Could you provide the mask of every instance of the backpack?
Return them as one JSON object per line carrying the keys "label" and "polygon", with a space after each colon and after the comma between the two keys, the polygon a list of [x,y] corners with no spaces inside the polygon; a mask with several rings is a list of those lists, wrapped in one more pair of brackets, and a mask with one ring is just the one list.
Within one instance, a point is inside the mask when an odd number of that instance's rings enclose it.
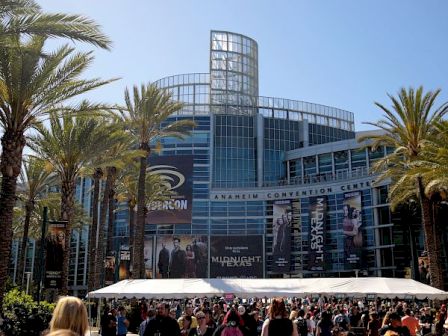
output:
{"label": "backpack", "polygon": [[308,327],[306,319],[302,318],[297,318],[295,321],[296,324],[298,328],[298,332],[300,336],[307,336],[308,334]]}

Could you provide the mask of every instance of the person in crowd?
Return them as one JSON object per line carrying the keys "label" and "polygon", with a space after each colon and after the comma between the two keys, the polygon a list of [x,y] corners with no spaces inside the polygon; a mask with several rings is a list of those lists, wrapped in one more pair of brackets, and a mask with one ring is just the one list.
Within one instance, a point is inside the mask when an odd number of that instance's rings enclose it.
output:
{"label": "person in crowd", "polygon": [[412,316],[410,308],[406,308],[404,313],[406,314],[401,319],[402,323],[402,327],[403,326],[407,327],[409,331],[411,336],[416,336],[417,333],[420,329],[419,320]]}
{"label": "person in crowd", "polygon": [[316,327],[316,323],[312,316],[311,312],[307,312],[305,317],[306,319],[307,324],[308,332],[307,336],[314,336]]}
{"label": "person in crowd", "polygon": [[335,326],[331,331],[331,336],[346,336],[346,332],[347,333],[345,329],[341,327]]}
{"label": "person in crowd", "polygon": [[[205,321],[209,329],[211,329],[214,331],[216,328],[216,323],[213,317],[212,311],[208,308],[204,308],[202,311],[205,315]],[[199,324],[199,321],[198,322]]]}
{"label": "person in crowd", "polygon": [[342,307],[341,307],[338,312],[338,314],[336,314],[333,321],[335,325],[342,328],[346,331],[348,331],[350,328],[350,320],[348,316],[346,314],[346,309]]}
{"label": "person in crowd", "polygon": [[[169,311],[169,316],[174,319],[177,320],[177,309],[175,308],[171,308]],[[180,318],[181,314],[180,312],[179,316]]]}
{"label": "person in crowd", "polygon": [[334,327],[334,324],[331,318],[331,314],[326,311],[321,312],[321,318],[319,322],[317,323],[316,332],[316,336],[331,336],[333,327]]}
{"label": "person in crowd", "polygon": [[257,334],[257,325],[255,320],[251,314],[249,312],[248,308],[245,307],[241,305],[238,308],[238,312],[240,315],[243,321],[244,325],[244,327],[247,331],[246,335],[251,336],[256,336]]}
{"label": "person in crowd", "polygon": [[435,335],[438,336],[443,336],[445,332],[443,326],[445,321],[443,312],[439,311],[436,315],[435,322],[434,320],[435,330]]}
{"label": "person in crowd", "polygon": [[212,336],[214,332],[215,328],[210,326],[207,322],[206,314],[202,311],[198,311],[195,316],[197,321],[198,321],[197,331],[197,335],[200,336]]}
{"label": "person in crowd", "polygon": [[421,311],[422,315],[420,317],[419,324],[421,328],[421,332],[422,336],[426,335],[431,333],[431,329],[432,325],[434,322],[434,320],[431,314],[431,310],[430,307],[424,307]]}
{"label": "person in crowd", "polygon": [[390,314],[393,312],[391,311],[387,311],[384,316],[383,319],[381,327],[384,327],[390,324]]}
{"label": "person in crowd", "polygon": [[191,327],[192,323],[192,316],[186,315],[183,319],[183,325],[181,329],[180,330],[181,336],[197,336],[197,328],[193,328]]}
{"label": "person in crowd", "polygon": [[243,327],[243,321],[238,313],[235,309],[230,309],[226,314],[222,322],[216,329],[213,336],[246,336],[245,331]]}
{"label": "person in crowd", "polygon": [[180,336],[180,330],[179,325],[176,320],[168,316],[169,308],[169,304],[165,302],[162,302],[157,305],[157,310],[155,318],[148,322],[143,336]]}
{"label": "person in crowd", "polygon": [[349,323],[351,327],[359,327],[360,325],[361,319],[361,315],[362,315],[357,306],[352,306],[350,310],[349,319],[350,323]]}
{"label": "person in crowd", "polygon": [[222,309],[221,311],[220,306],[218,303],[214,303],[212,307],[212,316],[214,321],[218,321],[219,316],[222,314]]}
{"label": "person in crowd", "polygon": [[129,325],[129,321],[126,317],[126,311],[124,307],[122,306],[121,305],[118,309],[117,318],[117,336],[125,336],[127,333]]}
{"label": "person in crowd", "polygon": [[269,318],[265,320],[262,329],[262,336],[274,336],[278,335],[291,336],[298,336],[297,326],[290,320],[289,320],[285,304],[282,298],[273,298],[271,304],[269,311]]}
{"label": "person in crowd", "polygon": [[87,311],[82,301],[78,298],[70,296],[65,297],[61,297],[58,301],[56,306],[54,310],[52,318],[50,322],[50,333],[62,329],[67,329],[72,331],[79,336],[83,336],[87,333],[89,324],[88,323],[88,318]]}
{"label": "person in crowd", "polygon": [[155,314],[155,309],[151,307],[147,308],[146,317],[144,321],[142,321],[139,327],[139,336],[143,336],[147,326],[149,322],[150,321],[155,318],[156,312]]}
{"label": "person in crowd", "polygon": [[396,333],[400,336],[410,336],[409,330],[407,327],[403,327],[402,325],[400,316],[395,312],[392,312],[389,316],[389,324],[383,327],[378,331],[381,336],[386,335],[386,332],[391,332]]}
{"label": "person in crowd", "polygon": [[303,309],[298,310],[297,319],[294,320],[294,322],[297,327],[297,329],[299,336],[307,336],[308,334],[308,327],[307,322],[305,317],[305,313]]}
{"label": "person in crowd", "polygon": [[376,312],[371,312],[370,315],[370,319],[367,326],[367,336],[379,336],[379,330],[381,327],[381,323],[378,318],[378,313]]}
{"label": "person in crowd", "polygon": [[298,310],[296,309],[291,309],[290,316],[289,314],[289,318],[291,321],[295,321],[298,317]]}
{"label": "person in crowd", "polygon": [[185,307],[185,311],[183,315],[178,319],[178,323],[180,328],[183,329],[183,321],[185,318],[187,316],[191,317],[191,328],[197,328],[198,323],[194,315],[193,314],[193,308],[191,304],[189,302]]}

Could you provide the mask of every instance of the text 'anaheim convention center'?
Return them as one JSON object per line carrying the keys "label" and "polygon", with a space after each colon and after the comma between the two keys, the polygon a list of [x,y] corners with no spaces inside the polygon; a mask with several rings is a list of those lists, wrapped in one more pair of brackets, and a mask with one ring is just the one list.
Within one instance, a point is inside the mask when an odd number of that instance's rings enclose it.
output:
{"label": "text 'anaheim convention center'", "polygon": [[[209,73],[181,74],[160,79],[155,84],[170,91],[174,99],[184,102],[184,108],[169,120],[187,118],[196,121],[196,126],[190,136],[182,140],[171,138],[162,139],[162,152],[149,158],[151,171],[161,171],[171,183],[177,194],[171,200],[150,204],[145,233],[145,260],[148,277],[251,277],[255,278],[381,276],[418,278],[418,258],[424,249],[419,217],[407,212],[391,213],[387,199],[388,182],[378,183],[369,172],[371,165],[391,149],[382,147],[373,152],[366,143],[358,143],[353,113],[337,108],[300,101],[259,95],[258,48],[257,41],[243,35],[222,31],[212,31],[210,37]],[[74,291],[86,291],[87,249],[88,226],[73,235],[72,242],[70,285]],[[129,231],[127,205],[120,205],[116,214],[114,237],[116,267],[107,277],[106,282],[110,283],[125,277],[128,270],[118,270],[120,264],[126,268],[129,262],[120,261],[120,250],[127,250]],[[77,197],[86,208],[90,208],[91,180],[83,177],[77,187]]]}

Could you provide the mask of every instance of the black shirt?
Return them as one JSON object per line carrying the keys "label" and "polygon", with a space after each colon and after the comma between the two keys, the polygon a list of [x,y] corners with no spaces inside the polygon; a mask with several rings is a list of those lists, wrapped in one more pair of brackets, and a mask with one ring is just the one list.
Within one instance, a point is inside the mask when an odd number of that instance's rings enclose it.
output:
{"label": "black shirt", "polygon": [[149,321],[144,332],[144,336],[180,336],[180,328],[178,322],[170,317],[162,316],[157,316],[157,317]]}

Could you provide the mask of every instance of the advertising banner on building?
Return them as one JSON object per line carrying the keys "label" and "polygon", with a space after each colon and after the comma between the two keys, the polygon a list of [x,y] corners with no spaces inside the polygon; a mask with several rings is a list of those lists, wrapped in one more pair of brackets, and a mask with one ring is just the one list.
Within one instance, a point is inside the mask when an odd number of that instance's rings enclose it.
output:
{"label": "advertising banner on building", "polygon": [[156,248],[156,270],[157,278],[207,278],[208,264],[208,236],[180,235],[171,236],[158,236]]}
{"label": "advertising banner on building", "polygon": [[105,259],[105,284],[106,286],[111,285],[115,283],[115,276],[116,260],[115,253],[110,253],[112,254],[107,255]]}
{"label": "advertising banner on building", "polygon": [[118,277],[119,281],[127,279],[131,278],[130,277],[130,273],[131,253],[128,245],[121,245],[119,255],[119,264]]}
{"label": "advertising banner on building", "polygon": [[263,236],[259,235],[255,236],[212,236],[210,239],[210,278],[263,278],[264,253],[263,242]]}
{"label": "advertising banner on building", "polygon": [[150,279],[154,278],[154,274],[153,263],[154,260],[153,255],[153,250],[154,242],[153,237],[147,236],[145,236],[144,245],[144,253],[145,269],[146,279]]}
{"label": "advertising banner on building", "polygon": [[309,262],[308,267],[310,271],[323,271],[325,263],[324,255],[325,251],[324,247],[325,245],[325,229],[327,213],[327,196],[310,197],[309,210],[310,225],[309,238]]}
{"label": "advertising banner on building", "polygon": [[148,169],[149,174],[158,174],[174,194],[164,201],[155,201],[148,204],[149,211],[146,220],[146,224],[191,224],[192,202],[192,185],[193,163],[193,156],[189,155],[183,156],[165,156],[151,157]]}
{"label": "advertising banner on building", "polygon": [[273,255],[271,269],[273,273],[288,273],[290,270],[291,244],[291,230],[293,215],[290,199],[283,201],[276,201],[273,205],[273,220],[272,224],[273,240],[272,247],[273,251]]}
{"label": "advertising banner on building", "polygon": [[46,252],[45,287],[48,288],[60,289],[62,284],[63,256],[66,248],[65,243],[67,221],[50,221],[46,239]]}
{"label": "advertising banner on building", "polygon": [[359,268],[361,264],[361,258],[363,242],[362,230],[361,225],[362,227],[361,209],[362,211],[361,192],[359,191],[344,193],[343,212],[343,223],[342,225],[344,237],[344,255],[346,264],[348,264],[350,268]]}

